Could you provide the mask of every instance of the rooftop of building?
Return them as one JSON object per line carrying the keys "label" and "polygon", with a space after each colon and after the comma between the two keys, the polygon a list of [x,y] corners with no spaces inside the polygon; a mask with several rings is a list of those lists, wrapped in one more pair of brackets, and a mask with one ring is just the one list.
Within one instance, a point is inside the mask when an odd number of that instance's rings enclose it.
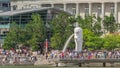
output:
{"label": "rooftop of building", "polygon": [[20,14],[25,13],[38,11],[47,10],[54,10],[60,12],[64,12],[68,14],[71,14],[62,10],[60,10],[53,8],[48,8],[44,7],[46,8],[34,8],[21,10],[16,10],[3,12],[0,13],[0,16],[10,16]]}

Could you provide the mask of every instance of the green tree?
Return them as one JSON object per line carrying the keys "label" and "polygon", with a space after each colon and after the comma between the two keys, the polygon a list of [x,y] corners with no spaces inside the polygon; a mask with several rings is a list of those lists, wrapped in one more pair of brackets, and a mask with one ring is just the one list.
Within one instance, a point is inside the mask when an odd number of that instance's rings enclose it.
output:
{"label": "green tree", "polygon": [[117,35],[111,34],[109,35],[108,35],[103,38],[104,40],[104,45],[103,45],[105,49],[110,50],[112,50],[116,48],[120,48],[120,35]]}
{"label": "green tree", "polygon": [[32,20],[30,21],[31,22],[26,25],[26,29],[28,37],[27,36],[26,40],[25,44],[27,45],[30,45],[31,46],[33,50],[37,50],[38,49],[38,45],[40,42],[44,42],[44,41],[46,37],[45,25],[40,17],[40,15],[38,14],[33,14],[32,16]]}
{"label": "green tree", "polygon": [[63,49],[63,47],[68,37],[72,34],[73,34],[73,22],[74,24],[73,20],[72,20],[68,17],[70,16],[64,13],[60,13],[59,15],[58,13],[58,17],[57,15],[53,20],[51,26],[52,24],[53,35],[51,39],[51,47],[55,49]]}
{"label": "green tree", "polygon": [[84,29],[88,29],[92,30],[92,16],[85,16],[85,18],[83,18],[79,16],[77,18],[78,23],[79,23],[81,28]]}
{"label": "green tree", "polygon": [[16,46],[17,43],[18,45],[18,33],[17,33],[19,28],[18,23],[17,25],[14,21],[10,26],[10,30],[5,39],[4,42],[3,48],[8,49],[15,48]]}
{"label": "green tree", "polygon": [[77,17],[77,22],[79,22],[81,28],[84,29],[88,29],[94,32],[95,34],[100,36],[101,34],[101,18],[100,17],[96,18],[95,16],[85,16],[85,18],[83,18],[80,16]]}
{"label": "green tree", "polygon": [[94,50],[101,49],[103,46],[102,47],[103,43],[102,38],[100,38],[100,37],[95,35],[93,31],[92,33],[92,31],[88,29],[84,29],[83,32],[83,48],[88,48],[90,50]]}
{"label": "green tree", "polygon": [[114,14],[110,14],[110,16],[105,16],[104,23],[103,22],[104,28],[107,32],[108,32],[112,33],[116,31],[117,27],[117,24],[115,23],[115,19],[113,15]]}
{"label": "green tree", "polygon": [[4,43],[4,46],[2,46],[6,49],[15,48],[19,47],[19,45],[21,45],[32,48],[32,50],[37,50],[38,49],[38,45],[40,42],[44,42],[45,38],[46,38],[46,34],[44,33],[46,33],[45,28],[45,26],[42,20],[41,19],[39,14],[34,14],[30,17],[32,17],[32,20],[27,24],[26,24],[25,28],[23,28],[19,25],[15,23],[12,23],[10,29],[9,33],[8,33]]}
{"label": "green tree", "polygon": [[97,17],[93,17],[92,30],[96,35],[101,36],[102,35],[101,26],[101,18],[99,17],[95,18]]}

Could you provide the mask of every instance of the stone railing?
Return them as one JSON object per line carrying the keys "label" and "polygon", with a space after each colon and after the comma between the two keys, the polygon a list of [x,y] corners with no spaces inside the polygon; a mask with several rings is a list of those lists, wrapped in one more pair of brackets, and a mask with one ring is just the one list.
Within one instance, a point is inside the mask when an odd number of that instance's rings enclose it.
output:
{"label": "stone railing", "polygon": [[34,64],[36,60],[36,58],[34,57],[24,57],[21,56],[17,57],[0,57],[0,62],[1,60],[0,65],[34,65]]}

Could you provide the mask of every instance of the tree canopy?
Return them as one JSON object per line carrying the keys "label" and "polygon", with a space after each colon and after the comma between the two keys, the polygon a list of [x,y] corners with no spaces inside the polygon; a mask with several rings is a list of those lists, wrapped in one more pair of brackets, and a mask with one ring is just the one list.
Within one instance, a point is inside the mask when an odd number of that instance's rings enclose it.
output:
{"label": "tree canopy", "polygon": [[19,46],[20,45],[21,45],[32,48],[32,50],[37,50],[39,48],[38,45],[40,42],[44,42],[44,41],[46,37],[45,26],[42,20],[43,19],[41,19],[39,14],[34,14],[30,17],[32,17],[32,20],[27,24],[26,25],[24,28],[21,28],[20,25],[16,24],[15,22],[11,24],[10,30],[9,33],[8,33],[6,38],[4,42],[4,46],[2,46],[6,49],[14,48],[14,47],[18,48]]}
{"label": "tree canopy", "polygon": [[[68,17],[70,16],[64,13],[60,13],[59,15],[58,13],[58,17],[57,15],[53,20],[51,24],[52,24],[53,36],[51,38],[51,47],[55,48],[56,49],[62,49],[65,43],[65,42],[70,35],[73,34],[73,25],[70,23],[74,23],[70,21]],[[69,21],[69,22],[68,23],[68,21]]]}
{"label": "tree canopy", "polygon": [[[49,22],[51,35],[50,40],[50,47],[54,49],[63,49],[64,45],[66,41],[69,37],[71,35],[74,33],[74,23],[77,22],[79,23],[79,25],[83,30],[83,49],[86,48],[90,50],[106,49],[109,50],[117,48],[120,48],[120,35],[114,35],[114,34],[102,37],[101,37],[104,32],[101,31],[101,18],[99,17],[91,16],[87,16],[84,18],[83,18],[79,16],[76,19],[74,16],[70,16],[70,15],[64,13],[60,13],[53,18],[52,22]],[[38,14],[34,14],[31,16],[32,20],[30,22],[26,24],[24,28],[23,28],[19,25],[14,22],[11,25],[10,30],[5,39],[3,47],[6,49],[16,48],[20,47],[18,46],[20,45],[31,48],[33,50],[38,50],[39,46],[38,45],[40,42],[43,46],[44,44],[44,42],[47,37],[47,33],[46,35],[47,30],[45,26],[45,24],[42,20],[40,15]],[[110,16],[106,16],[103,22],[104,22],[104,25],[103,25],[106,31],[112,33],[116,32],[118,30],[117,26],[118,26],[115,22],[114,18],[111,14]],[[75,43],[73,37],[69,45],[70,48],[74,48],[75,47]]]}

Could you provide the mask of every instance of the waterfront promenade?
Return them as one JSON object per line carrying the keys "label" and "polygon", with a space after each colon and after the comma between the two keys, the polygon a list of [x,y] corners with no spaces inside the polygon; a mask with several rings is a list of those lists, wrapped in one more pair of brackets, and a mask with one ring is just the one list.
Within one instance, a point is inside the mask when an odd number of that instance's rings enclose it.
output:
{"label": "waterfront promenade", "polygon": [[[48,56],[48,60],[51,58],[53,58],[56,65],[56,66],[60,66],[57,64],[62,63],[66,63],[64,64],[71,63],[79,65],[80,68],[83,64],[86,64],[97,63],[101,64],[102,62],[102,65],[100,66],[106,67],[109,63],[109,67],[110,66],[114,67],[112,66],[118,66],[120,62],[120,51],[119,50],[115,50],[113,51],[84,51],[79,53],[74,51],[67,51],[63,53],[64,52],[61,52],[57,54],[56,53],[58,52],[52,52],[52,54]],[[118,65],[116,65],[117,62]]]}
{"label": "waterfront promenade", "polygon": [[86,50],[82,52],[78,53],[73,51],[69,51],[63,52],[65,53],[58,51],[60,50],[53,50],[43,55],[44,54],[37,54],[37,53],[36,51],[36,55],[34,55],[29,51],[25,50],[27,49],[22,49],[19,51],[11,50],[9,51],[1,49],[0,60],[1,60],[0,64],[3,65],[54,65],[60,63],[65,63],[69,65],[69,64],[73,64],[79,66],[79,67],[84,66],[82,67],[86,66],[90,66],[93,65],[94,67],[94,65],[98,66],[102,66],[104,67],[109,65],[110,66],[120,66],[120,52],[119,50],[111,51],[86,51]]}
{"label": "waterfront promenade", "polygon": [[73,59],[69,58],[65,58],[67,59],[63,59],[55,60],[56,66],[57,68],[58,66],[58,64],[61,63],[67,64],[68,63],[72,63],[78,65],[80,67],[82,67],[82,64],[97,63],[101,63],[100,64],[102,63],[102,66],[105,67],[106,67],[106,64],[109,63],[111,67],[114,67],[115,62],[116,63],[120,63],[120,59],[86,59],[72,58]]}

